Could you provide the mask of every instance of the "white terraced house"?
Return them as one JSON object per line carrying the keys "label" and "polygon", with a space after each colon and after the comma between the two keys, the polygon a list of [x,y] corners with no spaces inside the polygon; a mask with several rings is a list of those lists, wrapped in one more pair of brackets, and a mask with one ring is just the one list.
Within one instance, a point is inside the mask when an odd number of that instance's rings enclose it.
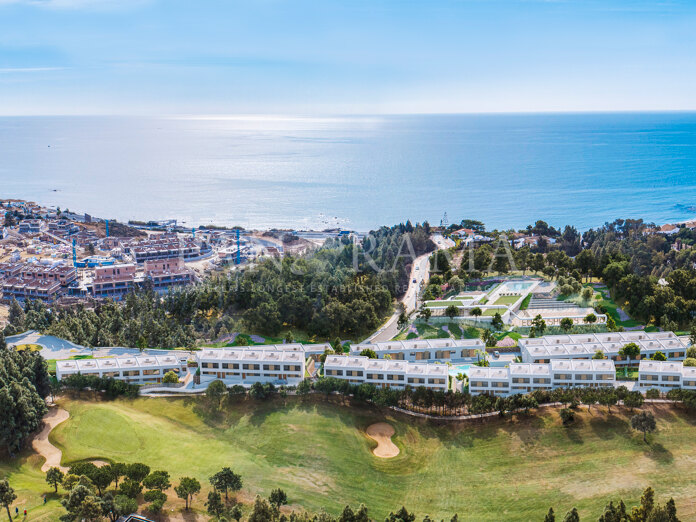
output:
{"label": "white terraced house", "polygon": [[280,350],[258,349],[254,347],[235,349],[205,349],[198,353],[197,357],[201,374],[201,382],[205,382],[218,379],[229,385],[239,384],[244,385],[250,385],[256,382],[269,383],[280,385],[296,385],[303,380],[305,373],[305,355],[303,351],[295,350]]}
{"label": "white terraced house", "polygon": [[324,376],[347,380],[353,384],[369,383],[382,388],[392,388],[403,389],[407,386],[431,388],[436,390],[447,391],[449,387],[449,378],[448,367],[443,364],[422,364],[403,361],[397,361],[386,359],[373,359],[363,356],[330,356],[326,358],[324,365]]}
{"label": "white terraced house", "polygon": [[472,366],[469,370],[469,392],[473,395],[485,393],[497,396],[507,396],[515,394],[524,394],[539,390],[550,390],[558,388],[583,387],[613,387],[615,382],[615,367],[612,360],[555,360],[548,364],[522,363],[514,363],[505,368]]}
{"label": "white terraced house", "polygon": [[394,360],[402,360],[414,362],[468,362],[476,359],[476,350],[485,351],[485,346],[482,340],[476,339],[455,340],[451,339],[433,339],[431,340],[414,340],[382,342],[378,343],[354,345],[350,355],[357,355],[363,350],[367,348],[374,350],[378,358],[382,359],[387,358]]}
{"label": "white terraced house", "polygon": [[186,371],[188,355],[184,356],[178,355],[133,356],[106,358],[56,361],[56,379],[61,380],[70,375],[79,374],[87,376],[109,377],[135,384],[160,383],[167,372],[172,371],[178,375],[183,375]]}
{"label": "white terraced house", "polygon": [[640,355],[636,358],[631,358],[630,365],[637,366],[640,360],[649,358],[660,350],[669,360],[684,360],[688,345],[683,340],[671,332],[651,332],[637,331],[635,332],[613,332],[589,334],[556,335],[525,339],[520,339],[518,343],[520,348],[523,362],[534,363],[547,363],[559,359],[590,359],[598,351],[603,352],[606,358],[610,359],[620,366],[629,364],[625,357],[619,356],[619,352],[627,343],[636,343],[641,349]]}
{"label": "white terraced house", "polygon": [[674,388],[679,388],[692,390],[696,390],[696,367],[684,366],[682,362],[670,361],[661,361],[645,360],[640,362],[639,369],[639,377],[638,381],[641,391],[646,391],[649,389],[654,388],[664,392]]}

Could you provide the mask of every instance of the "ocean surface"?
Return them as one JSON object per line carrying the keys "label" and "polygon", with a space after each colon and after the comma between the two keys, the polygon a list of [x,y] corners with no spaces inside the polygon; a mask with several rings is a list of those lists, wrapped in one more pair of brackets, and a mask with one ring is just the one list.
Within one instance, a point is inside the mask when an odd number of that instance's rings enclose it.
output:
{"label": "ocean surface", "polygon": [[696,114],[674,113],[618,114],[386,116],[307,118],[237,117],[205,118],[47,117],[0,117],[0,197],[24,198],[122,221],[174,218],[191,226],[211,223],[258,228],[280,227],[317,229],[340,226],[361,231],[410,219],[438,224],[446,211],[450,224],[467,217],[484,221],[488,228],[522,228],[540,218],[557,227],[570,223],[583,230],[620,218],[640,218],[662,224],[696,217]]}

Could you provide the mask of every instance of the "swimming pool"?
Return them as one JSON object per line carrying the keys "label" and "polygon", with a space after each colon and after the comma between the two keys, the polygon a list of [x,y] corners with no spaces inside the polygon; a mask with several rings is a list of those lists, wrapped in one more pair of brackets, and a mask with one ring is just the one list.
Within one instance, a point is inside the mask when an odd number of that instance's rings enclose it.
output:
{"label": "swimming pool", "polygon": [[449,375],[456,377],[457,375],[461,373],[467,376],[471,365],[469,364],[462,364],[458,365],[453,365],[449,367]]}
{"label": "swimming pool", "polygon": [[[520,292],[528,289],[535,283],[529,282],[525,282],[519,281],[521,282],[509,282],[505,283],[500,287],[499,291],[503,291],[507,290],[509,291]],[[502,290],[504,286],[505,290]]]}

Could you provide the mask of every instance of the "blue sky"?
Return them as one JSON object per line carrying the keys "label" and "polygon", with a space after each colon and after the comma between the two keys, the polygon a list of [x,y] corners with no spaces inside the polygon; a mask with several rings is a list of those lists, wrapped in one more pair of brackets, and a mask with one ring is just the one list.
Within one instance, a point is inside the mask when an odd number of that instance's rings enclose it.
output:
{"label": "blue sky", "polygon": [[696,110],[696,1],[651,1],[625,0],[312,0],[0,0],[0,114],[223,114],[232,113],[307,114],[649,110]]}

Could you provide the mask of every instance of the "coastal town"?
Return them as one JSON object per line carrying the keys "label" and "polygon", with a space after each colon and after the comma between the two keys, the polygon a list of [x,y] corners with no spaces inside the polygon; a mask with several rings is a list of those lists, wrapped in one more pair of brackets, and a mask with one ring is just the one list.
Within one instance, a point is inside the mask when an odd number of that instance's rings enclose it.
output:
{"label": "coastal town", "polygon": [[[379,233],[401,238],[394,243],[396,257],[413,249],[407,264],[385,269],[399,276],[393,299],[367,329],[333,329],[344,338],[311,333],[286,322],[279,332],[235,304],[230,308],[201,304],[210,290],[237,280],[230,292],[245,291],[238,278],[254,277],[258,270],[282,271],[285,264],[358,247],[366,248],[354,261],[353,270],[384,262],[366,249],[373,236],[352,231],[256,231],[207,227],[184,229],[173,222],[124,223],[17,200],[2,200],[1,256],[3,344],[18,357],[38,357],[46,365],[53,400],[49,415],[70,416],[60,405],[82,400],[83,391],[163,402],[192,398],[216,411],[220,397],[246,397],[252,409],[265,407],[270,397],[293,397],[301,402],[322,395],[349,400],[355,412],[370,412],[375,421],[364,429],[364,435],[378,445],[369,453],[380,460],[396,459],[409,445],[393,442],[400,417],[420,422],[462,423],[511,417],[532,409],[558,408],[564,430],[580,415],[576,404],[633,407],[644,404],[649,426],[654,405],[690,403],[696,396],[696,331],[675,312],[641,313],[624,289],[626,275],[615,276],[616,259],[600,259],[591,246],[603,237],[639,240],[680,261],[685,267],[651,277],[657,294],[685,285],[680,271],[692,270],[693,221],[663,227],[621,220],[581,235],[568,227],[562,231],[539,221],[524,231],[486,231],[482,223],[463,220],[461,226],[402,225]],[[162,314],[138,323],[137,307],[167,307],[164,317],[171,322],[189,295],[196,296],[187,345],[161,345],[137,331]],[[112,329],[108,322],[87,336],[93,318],[105,313],[122,314],[132,309],[135,331],[124,344],[108,343],[98,329]],[[78,471],[47,438],[58,426],[47,422],[43,431],[31,444],[46,460],[41,469],[93,474],[97,471]],[[159,514],[168,495],[141,507],[139,494],[116,489],[124,503],[121,520],[146,520]],[[308,277],[305,272],[290,273],[289,277]],[[257,500],[249,516],[264,505]],[[201,316],[212,319],[201,325]]]}

